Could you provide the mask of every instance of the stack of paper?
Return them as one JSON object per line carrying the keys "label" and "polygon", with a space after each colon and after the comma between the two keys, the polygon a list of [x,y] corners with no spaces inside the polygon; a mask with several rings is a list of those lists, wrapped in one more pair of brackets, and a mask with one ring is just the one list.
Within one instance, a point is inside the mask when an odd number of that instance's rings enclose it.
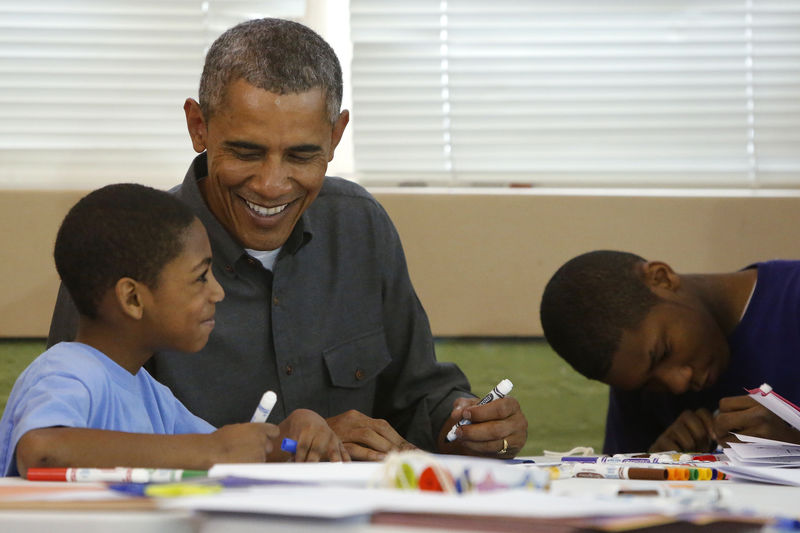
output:
{"label": "stack of paper", "polygon": [[[728,448],[723,452],[735,466],[800,467],[800,445],[791,443],[744,435],[734,433],[740,443],[730,443]],[[800,430],[800,409],[777,393],[767,384],[762,384],[759,388],[748,390],[749,396],[794,427]]]}
{"label": "stack of paper", "polygon": [[730,447],[725,449],[724,453],[733,465],[749,466],[796,467],[800,466],[800,445],[796,444],[733,433],[741,442],[728,443]]}
{"label": "stack of paper", "polygon": [[749,481],[781,485],[800,486],[800,469],[758,466],[730,465],[721,465],[717,467],[732,479],[742,481]]}

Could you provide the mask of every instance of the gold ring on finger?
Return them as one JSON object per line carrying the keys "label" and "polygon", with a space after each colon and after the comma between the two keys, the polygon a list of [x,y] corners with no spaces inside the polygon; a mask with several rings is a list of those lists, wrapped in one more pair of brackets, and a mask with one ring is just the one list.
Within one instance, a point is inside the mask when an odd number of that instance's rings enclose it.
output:
{"label": "gold ring on finger", "polygon": [[503,439],[503,448],[497,453],[501,455],[508,453],[508,443],[506,439]]}

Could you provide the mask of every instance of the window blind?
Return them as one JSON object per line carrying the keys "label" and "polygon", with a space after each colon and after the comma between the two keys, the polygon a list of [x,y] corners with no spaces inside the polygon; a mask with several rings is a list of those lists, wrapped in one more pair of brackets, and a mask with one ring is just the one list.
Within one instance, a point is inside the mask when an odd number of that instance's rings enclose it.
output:
{"label": "window blind", "polygon": [[800,3],[789,0],[567,0],[553,1],[474,0],[351,0],[353,119],[356,175],[366,184],[503,185],[518,183],[548,185],[765,187],[770,186],[800,187]]}
{"label": "window blind", "polygon": [[206,49],[221,32],[243,20],[264,16],[298,19],[306,13],[304,0],[210,0],[206,1],[188,0],[3,0],[0,9],[0,188],[93,188],[103,184],[127,180],[168,188],[181,180],[194,154],[186,130],[182,107],[185,98],[196,96]]}

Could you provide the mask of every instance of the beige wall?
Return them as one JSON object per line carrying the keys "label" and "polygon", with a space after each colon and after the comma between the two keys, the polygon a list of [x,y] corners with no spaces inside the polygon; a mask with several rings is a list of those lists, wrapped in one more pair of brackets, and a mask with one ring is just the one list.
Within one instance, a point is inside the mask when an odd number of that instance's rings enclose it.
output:
{"label": "beige wall", "polygon": [[3,251],[4,260],[0,262],[0,337],[46,337],[58,282],[52,258],[52,250],[58,225],[69,208],[82,194],[78,192],[42,191],[0,191],[0,247]]}
{"label": "beige wall", "polygon": [[[403,239],[412,279],[428,312],[435,335],[443,336],[519,336],[542,335],[538,319],[538,303],[543,286],[557,266],[578,253],[598,248],[623,249],[669,262],[680,272],[729,271],[761,259],[800,257],[800,197],[698,197],[596,196],[542,194],[533,189],[497,194],[491,192],[457,193],[373,191],[391,215]],[[0,196],[0,242],[6,259],[0,264],[0,337],[46,337],[58,280],[52,265],[52,244],[60,219],[82,193],[53,191],[1,191]]]}
{"label": "beige wall", "polygon": [[635,252],[647,258],[665,260],[680,272],[733,271],[751,262],[771,258],[800,258],[800,197],[771,198],[572,196],[516,193],[503,195],[424,195],[396,194],[379,196],[398,227],[406,249],[411,275],[437,335],[541,335],[537,308],[544,285],[555,270],[574,255],[594,249],[619,249]]}

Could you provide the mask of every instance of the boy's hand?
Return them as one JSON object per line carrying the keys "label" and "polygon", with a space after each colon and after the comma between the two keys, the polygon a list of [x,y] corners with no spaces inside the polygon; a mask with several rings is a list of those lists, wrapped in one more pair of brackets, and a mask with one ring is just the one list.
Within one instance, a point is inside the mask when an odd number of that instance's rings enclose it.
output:
{"label": "boy's hand", "polygon": [[720,400],[719,412],[714,419],[713,424],[715,433],[720,436],[720,444],[738,440],[730,432],[734,432],[746,435],[794,443],[800,443],[800,432],[763,406],[747,395],[724,398]]}
{"label": "boy's hand", "polygon": [[[350,461],[350,456],[341,440],[320,415],[308,409],[296,409],[284,421],[279,424],[281,438],[286,437],[294,439],[298,444],[294,456],[294,462],[317,462],[324,460],[333,462],[342,461]],[[281,457],[286,458],[285,454]]]}
{"label": "boy's hand", "polygon": [[651,446],[648,451],[652,453],[666,451],[707,451],[711,449],[715,440],[715,434],[713,428],[712,414],[706,408],[701,408],[695,411],[686,410],[663,432]]}
{"label": "boy's hand", "polygon": [[[445,423],[439,435],[439,451],[446,453],[452,453],[503,458],[513,458],[523,447],[527,439],[527,421],[516,399],[508,396],[479,406],[477,398],[460,398],[455,400],[453,409],[449,418]],[[454,424],[463,418],[470,420],[472,424],[460,426],[456,431],[456,439],[452,442],[447,441],[446,436]]]}
{"label": "boy's hand", "polygon": [[398,451],[413,450],[417,448],[398,434],[386,420],[371,418],[356,410],[350,410],[338,415],[327,419],[327,423],[334,432],[341,438],[350,457],[356,460],[373,461],[381,461],[389,451]]}
{"label": "boy's hand", "polygon": [[279,428],[273,424],[255,423],[243,423],[223,426],[210,435],[214,443],[212,447],[212,463],[265,462],[273,449],[272,440],[279,436]]}

